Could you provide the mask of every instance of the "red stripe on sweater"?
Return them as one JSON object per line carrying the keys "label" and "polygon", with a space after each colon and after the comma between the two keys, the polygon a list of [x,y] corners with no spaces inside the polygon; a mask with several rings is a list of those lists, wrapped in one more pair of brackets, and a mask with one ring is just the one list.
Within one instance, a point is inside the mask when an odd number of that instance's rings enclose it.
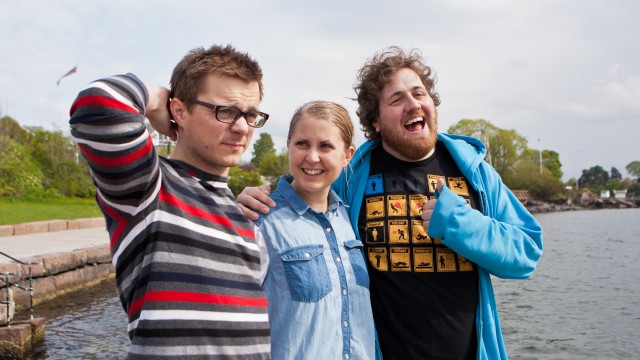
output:
{"label": "red stripe on sweater", "polygon": [[82,151],[85,156],[92,162],[99,165],[112,167],[125,165],[130,163],[150,153],[152,148],[152,141],[150,137],[148,137],[145,145],[141,148],[132,153],[122,156],[114,158],[110,158],[98,156],[88,151],[86,145],[82,144],[78,145]]}
{"label": "red stripe on sweater", "polygon": [[117,224],[116,228],[111,236],[110,241],[110,249],[112,249],[116,241],[120,236],[124,230],[126,223],[125,218],[121,216],[115,211],[105,203],[101,196],[97,196],[97,198],[100,203],[102,208],[106,214],[108,216],[113,219],[113,221]]}
{"label": "red stripe on sweater", "polygon": [[232,228],[236,230],[239,235],[253,239],[255,236],[254,231],[236,227],[233,224],[227,217],[213,214],[194,206],[188,204],[182,201],[175,196],[164,191],[164,189],[160,189],[159,200],[171,205],[175,206],[184,211],[194,216],[207,220],[216,224]]}
{"label": "red stripe on sweater", "polygon": [[189,292],[171,291],[148,291],[140,298],[131,303],[128,313],[129,317],[130,315],[140,310],[147,301],[152,302],[182,302],[221,305],[267,307],[268,303],[266,298],[253,298],[215,294],[209,294]]}
{"label": "red stripe on sweater", "polygon": [[140,111],[112,98],[96,95],[89,95],[80,97],[75,100],[70,110],[71,117],[79,107],[86,106],[101,106],[125,111],[136,114],[140,114]]}

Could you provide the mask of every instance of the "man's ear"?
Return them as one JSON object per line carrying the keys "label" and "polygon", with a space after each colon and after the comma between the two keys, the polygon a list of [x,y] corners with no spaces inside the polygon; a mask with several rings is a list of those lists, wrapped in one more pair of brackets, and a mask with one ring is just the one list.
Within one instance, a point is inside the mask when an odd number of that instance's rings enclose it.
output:
{"label": "man's ear", "polygon": [[179,99],[173,98],[169,105],[170,114],[172,119],[176,121],[176,123],[180,126],[182,125],[186,114],[188,110],[187,108],[187,104]]}

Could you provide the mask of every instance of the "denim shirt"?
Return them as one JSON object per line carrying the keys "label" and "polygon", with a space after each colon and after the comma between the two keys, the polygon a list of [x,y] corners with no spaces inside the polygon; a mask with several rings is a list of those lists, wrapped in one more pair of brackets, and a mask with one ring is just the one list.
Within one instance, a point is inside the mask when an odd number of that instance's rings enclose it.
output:
{"label": "denim shirt", "polygon": [[277,203],[267,216],[261,215],[256,224],[264,239],[269,255],[269,267],[263,285],[267,296],[273,359],[374,359],[375,353],[374,327],[369,292],[369,280],[363,255],[363,244],[357,240],[350,223],[345,205],[332,189],[329,195],[329,207],[326,213],[314,210],[295,192],[290,183],[294,179],[290,176],[282,176],[271,198]]}

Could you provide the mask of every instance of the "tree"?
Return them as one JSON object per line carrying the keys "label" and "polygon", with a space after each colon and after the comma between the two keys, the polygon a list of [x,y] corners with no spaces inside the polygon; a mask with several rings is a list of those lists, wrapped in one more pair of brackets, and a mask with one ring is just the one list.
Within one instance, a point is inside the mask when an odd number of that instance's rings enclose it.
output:
{"label": "tree", "polygon": [[514,130],[504,130],[500,129],[496,135],[491,138],[491,143],[490,147],[491,155],[491,163],[498,173],[504,176],[509,172],[520,159],[520,155],[526,148],[527,143],[526,138],[520,135]]}
{"label": "tree", "polygon": [[237,166],[230,168],[228,179],[229,178],[228,185],[235,197],[246,187],[249,186],[259,186],[263,184],[262,178],[259,173]]}
{"label": "tree", "polygon": [[612,167],[610,173],[610,179],[613,180],[622,180],[622,175],[618,169],[614,167]]}
{"label": "tree", "polygon": [[543,166],[547,168],[556,178],[561,179],[563,175],[561,168],[562,165],[559,158],[559,154],[555,151],[549,150],[543,150],[542,152]]}
{"label": "tree", "polygon": [[527,189],[535,199],[545,201],[561,201],[566,198],[564,186],[561,180],[562,176],[561,163],[557,152],[549,150],[535,150],[527,148],[527,139],[519,134],[514,130],[507,130],[496,127],[489,122],[481,119],[475,120],[463,119],[449,128],[449,133],[471,136],[479,139],[484,142],[488,150],[488,154],[486,158],[500,175],[507,186],[512,189]]}
{"label": "tree", "polygon": [[[16,120],[8,116],[0,118],[0,135],[14,140],[21,144],[26,142],[29,138],[29,133],[24,129],[20,125]],[[0,150],[4,151],[4,149],[0,149]]]}
{"label": "tree", "polygon": [[255,142],[252,153],[252,157],[251,162],[258,168],[263,158],[271,155],[275,155],[276,153],[271,135],[265,132],[266,133],[261,133],[259,139]]}
{"label": "tree", "polygon": [[12,118],[5,117],[0,120],[0,165],[0,195],[15,198],[46,198],[63,196],[72,197],[92,197],[95,193],[88,167],[85,161],[76,161],[76,146],[68,136],[63,135],[61,131],[50,131],[39,129],[28,131],[24,129]]}
{"label": "tree", "polygon": [[287,153],[283,153],[278,155],[274,154],[269,154],[263,157],[260,163],[257,167],[260,174],[264,176],[267,181],[269,182],[272,187],[275,187],[280,176],[289,172],[288,155]]}
{"label": "tree", "polygon": [[19,198],[38,198],[43,196],[44,192],[41,181],[42,173],[38,163],[34,160],[26,146],[12,139],[5,139],[3,142],[6,150],[0,155],[0,197]]}
{"label": "tree", "polygon": [[448,129],[447,132],[453,134],[459,134],[474,137],[482,141],[486,145],[488,150],[487,161],[491,163],[490,145],[492,136],[498,131],[498,128],[493,125],[488,121],[481,119],[474,120],[470,119],[462,119]]}
{"label": "tree", "polygon": [[565,189],[564,185],[560,179],[548,169],[544,167],[541,175],[540,170],[539,161],[537,164],[529,161],[524,161],[517,164],[509,179],[504,181],[510,189],[527,189],[532,197],[536,200],[550,202],[560,202],[566,200]]}
{"label": "tree", "polygon": [[627,196],[638,197],[640,197],[640,182],[637,182],[637,181],[628,187],[627,192]]}
{"label": "tree", "polygon": [[625,167],[625,168],[630,175],[637,178],[640,178],[640,161],[634,161],[630,163]]}
{"label": "tree", "polygon": [[541,156],[539,150],[532,149],[526,148],[521,155],[521,159],[537,164],[549,170],[557,179],[561,179],[563,175],[561,168],[561,163],[559,159],[559,155],[557,152],[550,150],[543,150]]}
{"label": "tree", "polygon": [[609,180],[609,174],[600,166],[595,166],[587,170],[582,170],[582,176],[578,179],[578,183],[581,188],[587,187],[591,188],[595,190],[599,190],[605,186]]}
{"label": "tree", "polygon": [[522,153],[527,147],[527,140],[514,130],[506,130],[496,127],[486,120],[480,119],[477,120],[463,119],[449,128],[447,131],[453,134],[457,134],[475,137],[484,142],[488,149],[487,159],[499,174],[504,177],[509,175],[509,172],[519,160]]}

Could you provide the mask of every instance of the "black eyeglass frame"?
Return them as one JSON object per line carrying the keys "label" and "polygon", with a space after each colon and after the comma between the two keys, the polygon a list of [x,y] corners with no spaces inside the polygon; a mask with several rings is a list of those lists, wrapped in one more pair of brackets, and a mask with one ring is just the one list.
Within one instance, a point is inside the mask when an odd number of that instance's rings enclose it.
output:
{"label": "black eyeglass frame", "polygon": [[[191,99],[190,101],[195,104],[201,105],[214,111],[215,117],[217,121],[228,124],[234,124],[240,117],[244,117],[247,124],[251,127],[255,128],[259,128],[265,125],[269,117],[269,114],[263,112],[251,110],[249,111],[243,111],[233,106],[216,105],[196,99]],[[221,120],[218,115],[219,111],[226,108],[227,109],[232,109],[238,113],[235,116],[232,121]],[[249,122],[247,116],[250,114],[256,114],[256,120],[260,117],[264,119],[261,123],[255,122],[252,124]]]}

